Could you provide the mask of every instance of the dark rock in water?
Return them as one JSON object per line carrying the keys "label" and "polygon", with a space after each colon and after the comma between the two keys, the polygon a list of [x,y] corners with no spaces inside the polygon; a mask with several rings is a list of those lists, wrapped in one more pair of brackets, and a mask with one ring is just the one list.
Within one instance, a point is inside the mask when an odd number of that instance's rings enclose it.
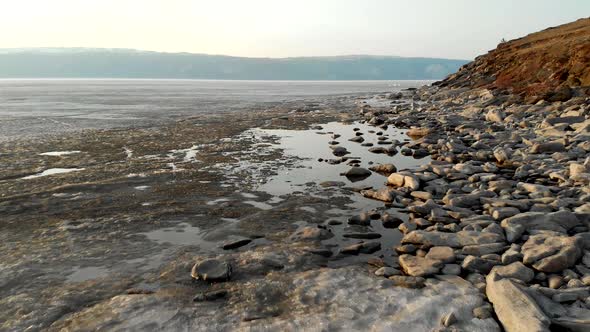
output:
{"label": "dark rock in water", "polygon": [[423,158],[429,155],[430,153],[425,149],[418,149],[413,151],[413,157],[418,159]]}
{"label": "dark rock in water", "polygon": [[365,212],[364,212],[357,216],[353,216],[348,219],[348,224],[353,225],[361,225],[366,226],[370,225],[371,219],[369,214]]}
{"label": "dark rock in water", "polygon": [[228,292],[225,290],[218,290],[216,291],[205,292],[197,295],[193,298],[194,303],[195,302],[213,301],[224,298],[227,296]]}
{"label": "dark rock in water", "polygon": [[331,146],[332,151],[333,149],[333,154],[338,157],[341,157],[351,153],[345,148],[340,146],[334,147],[335,146]]}
{"label": "dark rock in water", "polygon": [[231,276],[232,272],[232,268],[231,264],[214,259],[209,259],[196,264],[193,267],[191,273],[192,278],[199,280],[209,281],[214,282],[220,282],[229,280]]}
{"label": "dark rock in water", "polygon": [[397,253],[402,254],[408,254],[416,252],[417,248],[412,244],[408,244],[404,245],[398,246],[394,248]]}
{"label": "dark rock in water", "polygon": [[336,145],[341,144],[337,141],[329,141],[328,144],[331,145]]}
{"label": "dark rock in water", "polygon": [[354,244],[343,248],[340,250],[340,254],[349,255],[358,255],[361,249],[363,244],[361,243],[357,243],[359,244]]}
{"label": "dark rock in water", "polygon": [[366,147],[372,147],[373,145],[373,143],[367,142],[366,143],[362,143],[361,146]]}
{"label": "dark rock in water", "polygon": [[364,179],[368,177],[372,174],[371,171],[360,167],[353,167],[345,173],[342,174],[351,180],[360,180]]}
{"label": "dark rock in water", "polygon": [[382,224],[384,228],[397,228],[403,221],[403,220],[394,216],[388,214],[384,214],[381,218]]}
{"label": "dark rock in water", "polygon": [[376,126],[380,125],[384,123],[384,120],[380,117],[374,117],[370,119],[368,123],[374,126]]}
{"label": "dark rock in water", "polygon": [[253,240],[246,238],[242,238],[244,239],[240,239],[223,244],[222,248],[225,250],[235,249],[246,245],[250,243]]}
{"label": "dark rock in water", "polygon": [[360,143],[364,142],[365,139],[361,136],[357,136],[348,140],[352,142]]}
{"label": "dark rock in water", "polygon": [[368,151],[372,153],[380,154],[384,154],[387,153],[388,150],[386,148],[382,147],[373,147],[368,150]]}
{"label": "dark rock in water", "polygon": [[411,149],[407,148],[402,148],[404,149],[401,149],[400,153],[405,156],[411,156],[413,155],[413,151]]}
{"label": "dark rock in water", "polygon": [[381,249],[381,243],[377,242],[365,242],[367,243],[363,243],[360,249],[360,253],[369,254],[371,254]]}
{"label": "dark rock in water", "polygon": [[397,151],[394,146],[386,147],[379,146],[377,147],[373,147],[368,150],[369,152],[379,154],[383,154],[394,155],[398,152]]}
{"label": "dark rock in water", "polygon": [[340,254],[351,255],[357,255],[360,253],[366,254],[370,254],[375,252],[381,249],[381,244],[378,242],[362,242],[364,243],[359,243],[355,244],[345,247],[340,250]]}
{"label": "dark rock in water", "polygon": [[374,239],[381,238],[381,234],[377,233],[347,233],[342,236],[346,238],[363,239]]}

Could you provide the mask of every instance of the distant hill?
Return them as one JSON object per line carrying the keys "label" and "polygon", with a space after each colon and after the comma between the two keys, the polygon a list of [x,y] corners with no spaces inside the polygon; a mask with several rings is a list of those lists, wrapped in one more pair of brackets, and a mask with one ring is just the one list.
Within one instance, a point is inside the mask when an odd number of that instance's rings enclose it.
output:
{"label": "distant hill", "polygon": [[590,96],[590,18],[584,18],[571,23],[546,29],[515,40],[502,43],[495,49],[479,57],[436,85],[452,87],[486,88],[500,92],[509,92],[519,95],[527,101],[534,103],[541,99],[552,101],[566,100],[574,95],[582,93]]}
{"label": "distant hill", "polygon": [[410,58],[387,56],[365,56],[305,57],[281,58],[251,58],[185,53],[165,53],[120,49],[54,48],[32,48],[30,49],[0,49],[0,78],[173,78],[196,79],[285,80],[369,80],[440,79],[454,72],[468,61],[430,58]]}

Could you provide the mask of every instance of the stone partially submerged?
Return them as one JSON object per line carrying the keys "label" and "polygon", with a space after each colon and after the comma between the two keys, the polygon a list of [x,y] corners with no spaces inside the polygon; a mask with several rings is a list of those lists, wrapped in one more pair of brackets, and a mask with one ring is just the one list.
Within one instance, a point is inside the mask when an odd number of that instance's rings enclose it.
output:
{"label": "stone partially submerged", "polygon": [[232,272],[232,267],[230,263],[214,259],[210,259],[197,263],[193,267],[191,272],[191,276],[193,279],[214,282],[226,281],[230,279]]}

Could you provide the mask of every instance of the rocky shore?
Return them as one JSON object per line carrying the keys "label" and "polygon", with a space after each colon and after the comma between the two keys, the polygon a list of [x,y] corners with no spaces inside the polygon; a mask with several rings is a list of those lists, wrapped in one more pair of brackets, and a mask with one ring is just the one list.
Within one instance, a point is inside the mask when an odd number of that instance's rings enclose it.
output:
{"label": "rocky shore", "polygon": [[459,275],[479,289],[489,303],[472,311],[479,318],[495,315],[507,331],[542,331],[557,326],[575,331],[590,330],[590,188],[590,164],[588,139],[590,134],[590,98],[583,96],[553,103],[542,101],[532,104],[505,104],[506,96],[495,96],[488,90],[434,88],[421,88],[412,95],[415,100],[422,102],[419,112],[401,106],[381,113],[365,108],[361,112],[367,121],[384,126],[409,127],[408,135],[420,138],[399,147],[414,152],[426,149],[434,161],[418,170],[392,173],[387,179],[388,185],[377,197],[372,192],[367,196],[403,204],[410,217],[399,229],[405,234],[396,250],[399,254],[399,264],[376,272],[406,276],[393,278],[414,281],[441,275]]}
{"label": "rocky shore", "polygon": [[[572,65],[572,79],[546,85],[549,90],[511,90],[509,85],[488,85],[467,78],[481,77],[497,52],[490,53],[446,80],[430,86],[374,96],[346,97],[324,103],[295,102],[237,114],[205,115],[145,128],[113,129],[72,133],[43,141],[17,140],[0,145],[6,167],[0,169],[0,236],[0,329],[8,331],[152,330],[263,331],[276,330],[335,331],[590,331],[590,97],[586,94],[584,73]],[[501,51],[528,44],[522,40],[500,46]]]}

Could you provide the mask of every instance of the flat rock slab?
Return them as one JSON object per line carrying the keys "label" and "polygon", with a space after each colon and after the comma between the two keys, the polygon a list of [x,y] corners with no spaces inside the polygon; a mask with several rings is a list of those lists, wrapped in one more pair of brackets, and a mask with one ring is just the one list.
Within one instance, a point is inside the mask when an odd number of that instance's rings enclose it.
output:
{"label": "flat rock slab", "polygon": [[411,276],[418,277],[422,277],[432,275],[437,273],[443,268],[444,264],[439,260],[422,257],[415,256],[404,254],[399,257],[399,262],[401,267],[405,273]]}
{"label": "flat rock slab", "polygon": [[519,287],[512,281],[508,279],[503,279],[494,273],[490,273],[486,279],[486,294],[489,300],[493,303],[494,309],[498,318],[507,332],[536,332],[549,331],[550,320],[536,303],[535,300]]}
{"label": "flat rock slab", "polygon": [[501,235],[494,233],[467,231],[462,231],[455,233],[451,233],[434,231],[432,232],[417,230],[418,231],[413,231],[404,236],[401,243],[423,244],[433,246],[446,246],[456,248],[460,248],[465,246],[495,243],[503,243],[505,239]]}

